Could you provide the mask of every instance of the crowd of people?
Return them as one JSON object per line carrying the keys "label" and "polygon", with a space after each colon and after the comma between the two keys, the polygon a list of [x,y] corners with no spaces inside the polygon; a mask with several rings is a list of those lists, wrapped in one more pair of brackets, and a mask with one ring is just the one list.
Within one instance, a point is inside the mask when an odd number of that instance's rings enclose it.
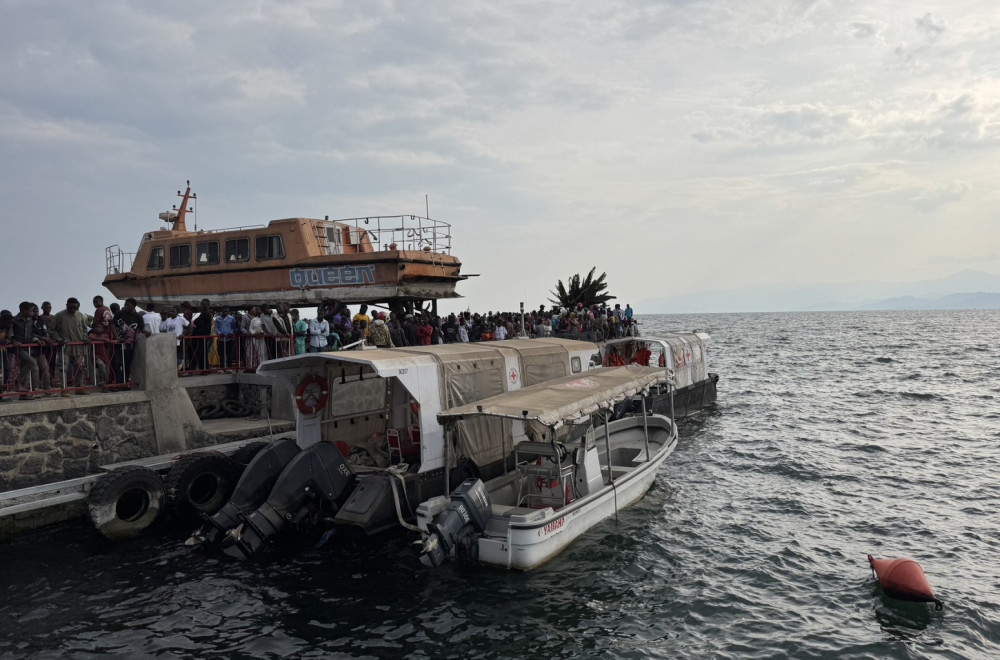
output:
{"label": "crowd of people", "polygon": [[92,315],[81,311],[78,299],[68,298],[65,309],[53,314],[51,303],[21,302],[17,314],[0,309],[0,394],[18,393],[21,399],[37,398],[39,391],[53,395],[86,394],[96,386],[106,390],[130,386],[136,337],[170,332],[175,336],[178,370],[185,373],[255,369],[262,360],[309,352],[336,351],[363,343],[383,348],[463,342],[496,341],[519,337],[555,336],[595,341],[638,333],[631,305],[556,306],[523,312],[454,313],[442,316],[420,311],[380,311],[363,304],[354,312],[348,305],[327,299],[317,308],[315,318],[302,318],[298,310],[281,301],[274,306],[264,303],[242,309],[231,309],[225,305],[213,307],[210,300],[202,299],[197,308],[187,303],[159,310],[153,303],[140,310],[133,298],[106,306],[102,297],[96,296]]}

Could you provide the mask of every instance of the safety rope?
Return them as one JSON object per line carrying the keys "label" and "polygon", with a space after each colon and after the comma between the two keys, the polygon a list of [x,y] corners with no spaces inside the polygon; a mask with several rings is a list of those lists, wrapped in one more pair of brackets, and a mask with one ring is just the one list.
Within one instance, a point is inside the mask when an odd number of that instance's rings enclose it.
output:
{"label": "safety rope", "polygon": [[390,484],[391,484],[397,518],[401,526],[412,531],[423,532],[420,528],[405,521],[401,511],[400,500],[397,486],[396,479],[405,486],[405,482],[401,473],[401,465],[397,465],[386,469],[386,473],[390,476]]}

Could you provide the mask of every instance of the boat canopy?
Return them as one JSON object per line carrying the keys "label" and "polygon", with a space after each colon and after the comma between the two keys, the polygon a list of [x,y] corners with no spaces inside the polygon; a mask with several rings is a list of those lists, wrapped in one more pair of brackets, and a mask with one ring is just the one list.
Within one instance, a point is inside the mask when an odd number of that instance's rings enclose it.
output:
{"label": "boat canopy", "polygon": [[652,387],[672,381],[670,373],[665,368],[643,367],[635,364],[620,367],[600,368],[542,383],[445,410],[437,415],[442,424],[471,417],[484,416],[533,421],[555,429],[597,411],[611,408],[621,400],[648,390]]}

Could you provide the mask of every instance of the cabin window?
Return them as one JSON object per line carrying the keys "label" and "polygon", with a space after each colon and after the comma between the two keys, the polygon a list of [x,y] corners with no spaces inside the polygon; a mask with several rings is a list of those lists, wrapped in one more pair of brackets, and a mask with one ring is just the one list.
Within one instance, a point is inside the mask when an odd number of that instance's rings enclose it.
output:
{"label": "cabin window", "polygon": [[171,268],[182,267],[186,267],[191,265],[191,255],[190,244],[183,244],[179,245],[173,245],[169,247],[169,264]]}
{"label": "cabin window", "polygon": [[151,250],[147,266],[148,270],[164,269],[164,247],[153,247]]}
{"label": "cabin window", "polygon": [[249,238],[227,239],[225,245],[225,257],[227,263],[244,262],[250,259]]}
{"label": "cabin window", "polygon": [[571,369],[572,373],[579,373],[582,369],[582,365],[580,357],[571,357]]}
{"label": "cabin window", "polygon": [[196,263],[199,265],[215,265],[219,263],[219,241],[207,241],[197,243],[196,248]]}
{"label": "cabin window", "polygon": [[256,238],[256,256],[257,260],[274,259],[280,259],[285,257],[282,241],[280,235],[270,235],[266,236],[260,236]]}

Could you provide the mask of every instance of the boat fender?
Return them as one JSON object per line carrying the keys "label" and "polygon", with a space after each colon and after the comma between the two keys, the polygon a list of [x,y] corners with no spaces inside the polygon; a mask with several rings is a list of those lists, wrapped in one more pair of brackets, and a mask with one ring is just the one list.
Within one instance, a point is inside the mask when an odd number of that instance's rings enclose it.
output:
{"label": "boat fender", "polygon": [[295,401],[297,406],[302,413],[308,415],[312,415],[323,409],[328,399],[328,386],[326,380],[321,376],[314,374],[310,374],[303,378],[296,388],[295,393]]}
{"label": "boat fender", "polygon": [[195,514],[212,515],[224,506],[232,494],[242,466],[238,466],[232,459],[220,453],[214,452],[201,452],[183,456],[175,462],[168,473],[164,483],[168,501],[175,509]]}
{"label": "boat fender", "polygon": [[89,518],[97,530],[108,539],[116,541],[135,537],[157,518],[165,497],[165,489],[162,479],[155,471],[139,466],[128,466],[108,471],[94,486],[90,492],[87,502]]}
{"label": "boat fender", "polygon": [[661,352],[658,359],[658,366],[661,367],[666,367],[666,365],[665,352]]}
{"label": "boat fender", "polygon": [[879,583],[886,595],[903,600],[918,602],[934,602],[936,610],[942,610],[943,602],[936,598],[919,564],[910,558],[874,558],[870,553],[867,557],[874,577]]}

